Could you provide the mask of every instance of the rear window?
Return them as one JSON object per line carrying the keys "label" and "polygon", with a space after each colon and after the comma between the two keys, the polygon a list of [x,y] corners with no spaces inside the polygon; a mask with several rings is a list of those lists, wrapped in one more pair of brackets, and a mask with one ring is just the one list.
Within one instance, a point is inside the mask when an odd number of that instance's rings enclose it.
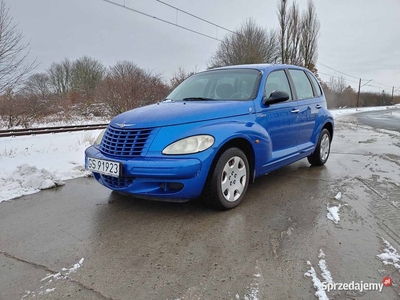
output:
{"label": "rear window", "polygon": [[298,70],[290,69],[289,72],[292,78],[297,93],[298,99],[303,99],[314,98],[314,95],[312,87],[310,82],[304,71],[300,70]]}
{"label": "rear window", "polygon": [[318,82],[313,74],[309,73],[308,72],[309,78],[310,78],[316,92],[316,96],[319,97],[323,94],[322,93],[319,83],[318,85]]}

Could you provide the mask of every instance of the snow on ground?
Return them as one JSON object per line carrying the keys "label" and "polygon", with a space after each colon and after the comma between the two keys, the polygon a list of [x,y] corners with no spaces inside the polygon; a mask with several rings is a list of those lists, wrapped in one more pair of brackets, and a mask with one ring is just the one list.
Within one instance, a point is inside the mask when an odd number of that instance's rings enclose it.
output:
{"label": "snow on ground", "polygon": [[338,224],[340,220],[339,211],[339,210],[341,206],[340,204],[337,206],[333,206],[331,207],[327,206],[328,214],[327,212],[327,217],[328,219],[333,221],[336,224]]}
{"label": "snow on ground", "polygon": [[371,107],[351,108],[338,109],[334,109],[330,110],[330,111],[334,117],[346,116],[347,115],[354,114],[359,112],[374,111],[391,109],[400,108],[400,106],[399,105],[395,105],[393,106],[389,106]]}
{"label": "snow on ground", "polygon": [[[90,174],[84,170],[84,151],[95,139],[101,130],[88,131],[28,136],[0,138],[0,202],[9,200],[40,191],[42,189],[50,188],[55,186],[62,185],[64,180],[86,176]],[[356,108],[336,110],[330,110],[335,117],[343,116],[363,111],[390,109],[395,107],[369,107],[367,108]],[[79,118],[73,120],[75,124],[103,123],[109,121],[101,118],[87,120]],[[54,126],[61,125],[72,125],[71,121],[52,121],[52,123],[40,124],[33,124],[32,127]]]}
{"label": "snow on ground", "polygon": [[259,300],[259,285],[257,281],[258,278],[262,275],[258,273],[253,275],[255,279],[255,282],[250,284],[250,285],[247,289],[246,293],[244,295],[242,299],[238,293],[235,295],[235,299],[240,300],[240,299],[247,300]]}
{"label": "snow on ground", "polygon": [[321,271],[321,275],[324,280],[325,281],[321,281],[316,271],[312,265],[310,261],[307,261],[307,265],[311,268],[303,275],[312,279],[313,285],[316,290],[315,295],[319,300],[329,300],[329,299],[325,291],[323,284],[323,282],[328,283],[333,283],[332,275],[331,274],[327,267],[327,265],[325,259],[325,255],[321,248],[318,255],[319,261],[318,265]]}
{"label": "snow on ground", "polygon": [[321,275],[327,283],[333,283],[332,275],[331,274],[327,267],[327,265],[325,259],[325,255],[322,249],[319,250],[318,258],[320,258],[319,263],[320,264],[318,264],[322,272]]}
{"label": "snow on ground", "polygon": [[[336,224],[338,224],[340,220],[340,217],[339,210],[343,205],[346,206],[349,204],[345,203],[343,204],[341,203],[337,205],[330,205],[328,202],[327,207],[327,217],[328,219],[333,221]],[[342,193],[340,192],[338,192],[334,198],[336,201],[334,202],[337,202],[341,200],[342,198]]]}
{"label": "snow on ground", "polygon": [[85,171],[84,166],[84,151],[88,146],[92,144],[101,130],[92,130],[90,131],[74,132],[28,136],[0,138],[0,202],[12,199],[37,192],[42,189],[50,188],[55,186],[62,185],[64,180],[80,177],[88,176],[89,172]]}
{"label": "snow on ground", "polygon": [[384,265],[392,265],[397,269],[400,271],[400,255],[397,251],[389,242],[382,238],[383,243],[385,244],[386,248],[383,249],[383,253],[377,255],[377,258],[381,260]]}
{"label": "snow on ground", "polygon": [[83,266],[84,258],[81,258],[78,263],[76,263],[70,268],[62,268],[59,272],[50,274],[40,280],[40,286],[37,290],[33,291],[25,291],[25,292],[24,296],[20,299],[26,299],[27,297],[34,298],[37,296],[40,296],[54,292],[56,290],[55,283],[59,280],[63,280],[67,279],[70,274],[74,273],[80,268]]}

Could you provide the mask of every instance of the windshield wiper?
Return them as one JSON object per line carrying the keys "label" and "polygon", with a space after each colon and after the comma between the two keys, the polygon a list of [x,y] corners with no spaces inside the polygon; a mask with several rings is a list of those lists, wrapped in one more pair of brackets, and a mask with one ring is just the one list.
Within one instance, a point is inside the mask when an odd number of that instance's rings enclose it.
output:
{"label": "windshield wiper", "polygon": [[215,100],[211,98],[197,97],[189,97],[181,99],[184,101],[200,101],[211,100]]}

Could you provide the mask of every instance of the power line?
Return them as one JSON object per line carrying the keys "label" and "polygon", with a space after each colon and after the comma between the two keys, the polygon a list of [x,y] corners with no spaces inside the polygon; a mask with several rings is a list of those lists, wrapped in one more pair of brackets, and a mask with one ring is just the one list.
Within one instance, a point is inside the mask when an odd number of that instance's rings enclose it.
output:
{"label": "power line", "polygon": [[318,63],[323,66],[324,66],[329,69],[333,70],[337,72],[347,76],[350,77],[357,79],[361,78],[359,77],[353,76],[337,70],[328,66],[324,64],[319,61],[316,62]]}
{"label": "power line", "polygon": [[[318,71],[318,74],[322,74],[328,76],[336,78],[340,78],[337,76],[325,73]],[[357,83],[359,82],[357,81],[352,80],[345,78],[344,78],[345,80],[350,82]]]}
{"label": "power line", "polygon": [[[109,0],[102,0],[104,1],[117,6],[145,16],[177,27],[199,35],[215,40],[222,42],[223,40],[218,39],[218,37],[214,37],[203,33],[193,29],[177,24],[169,21],[149,14],[132,8],[125,5],[125,0],[123,5]],[[158,2],[169,7],[188,15],[199,20],[217,27],[217,29],[220,28],[234,34],[238,34],[238,33],[229,29],[207,20],[184,10],[165,2],[160,0],[155,0]],[[326,65],[319,61],[316,62],[327,68],[344,75],[353,78],[362,80],[367,81],[367,80],[354,76],[348,74]],[[376,86],[368,85],[366,84],[373,80],[373,78],[363,85],[375,87]],[[385,84],[383,84],[376,81],[375,82],[384,86],[393,87]],[[330,76],[337,78],[338,77],[327,74],[324,74]],[[347,81],[356,82],[352,80],[346,79]],[[323,74],[325,73],[320,72],[319,73]],[[400,87],[395,90],[400,89]]]}
{"label": "power line", "polygon": [[374,80],[374,82],[376,82],[378,84],[388,87],[394,87],[392,86],[388,86],[390,85],[383,84]]}
{"label": "power line", "polygon": [[[363,86],[367,85],[369,82],[374,81],[372,79],[368,81],[365,84],[361,85],[362,88]],[[370,84],[369,86],[371,86]],[[362,82],[360,81],[360,82]],[[360,79],[361,80],[361,79]]]}
{"label": "power line", "polygon": [[212,22],[200,17],[186,11],[172,5],[167,3],[160,0],[155,0],[158,2],[162,4],[177,10],[192,17],[200,20],[207,23],[222,29],[232,33],[234,34],[238,34],[236,32]]}
{"label": "power line", "polygon": [[[318,62],[319,64],[327,68],[335,71],[342,74],[353,78],[359,79],[361,78],[354,76],[350,75],[335,69],[324,64],[319,61]],[[390,85],[383,84],[372,79],[370,80],[365,79],[361,79],[363,81],[368,81],[367,83],[371,81],[373,81],[381,85],[388,87],[394,87]],[[365,84],[361,86],[369,86],[378,88],[380,87]],[[347,79],[345,80],[352,81],[348,79]],[[319,72],[319,73],[323,74],[320,72]]]}
{"label": "power line", "polygon": [[162,22],[172,25],[199,35],[212,39],[222,42],[223,41],[219,39],[192,29],[189,28],[169,21],[152,15],[146,13],[132,8],[127,6],[124,3],[124,5],[108,0],[103,0],[103,1],[131,11],[145,16],[151,18],[155,19]]}

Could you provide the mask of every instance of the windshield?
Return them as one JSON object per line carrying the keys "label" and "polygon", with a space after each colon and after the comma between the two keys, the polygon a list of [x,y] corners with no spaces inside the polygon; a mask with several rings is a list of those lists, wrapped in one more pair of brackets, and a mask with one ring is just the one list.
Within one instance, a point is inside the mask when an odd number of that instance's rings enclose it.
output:
{"label": "windshield", "polygon": [[171,92],[167,99],[172,100],[191,100],[195,101],[202,100],[247,100],[254,99],[257,95],[261,72],[254,69],[225,69],[223,70],[208,71],[193,75],[187,79]]}

